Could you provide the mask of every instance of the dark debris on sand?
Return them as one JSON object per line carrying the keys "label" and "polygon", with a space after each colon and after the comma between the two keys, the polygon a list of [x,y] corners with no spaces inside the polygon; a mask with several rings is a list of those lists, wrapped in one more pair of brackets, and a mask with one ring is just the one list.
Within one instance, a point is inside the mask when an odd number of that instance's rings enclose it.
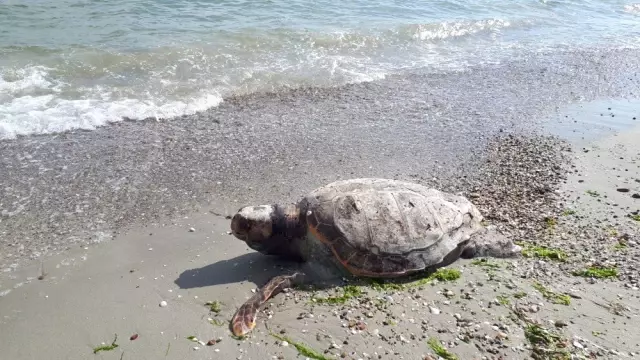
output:
{"label": "dark debris on sand", "polygon": [[486,162],[477,175],[479,180],[472,181],[472,187],[467,195],[477,205],[488,221],[496,223],[503,232],[520,241],[531,241],[537,238],[541,232],[548,228],[548,219],[557,217],[562,211],[558,190],[559,186],[566,177],[569,160],[567,154],[571,152],[569,144],[557,138],[549,136],[538,136],[532,137],[507,135],[496,138],[489,144]]}

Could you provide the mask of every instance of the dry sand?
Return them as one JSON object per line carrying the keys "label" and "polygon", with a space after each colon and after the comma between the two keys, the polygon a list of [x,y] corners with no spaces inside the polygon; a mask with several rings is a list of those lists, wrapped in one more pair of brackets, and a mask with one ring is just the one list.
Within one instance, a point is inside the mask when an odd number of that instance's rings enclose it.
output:
{"label": "dry sand", "polygon": [[[284,345],[269,333],[282,334],[330,358],[363,359],[410,359],[437,358],[427,340],[434,337],[461,359],[523,359],[532,357],[531,332],[544,329],[558,334],[553,343],[539,346],[575,354],[576,358],[620,359],[640,355],[638,268],[640,222],[627,216],[640,210],[640,200],[632,196],[640,191],[640,129],[636,128],[623,133],[577,144],[572,154],[575,170],[558,190],[568,211],[553,223],[548,240],[563,239],[556,244],[570,255],[564,264],[545,258],[527,258],[481,263],[461,259],[450,267],[462,271],[461,279],[402,290],[363,288],[363,294],[340,305],[311,305],[311,292],[301,289],[277,296],[259,318],[257,328],[247,339],[232,339],[226,324],[237,307],[252,294],[251,290],[291,267],[256,253],[228,234],[229,219],[204,211],[146,226],[140,226],[111,240],[88,247],[80,247],[1,275],[0,286],[0,347],[3,359],[286,359],[303,358],[292,344]],[[571,271],[610,259],[628,274],[617,279],[592,280],[571,275]],[[569,298],[570,305],[556,304],[533,286],[537,280],[550,292]],[[610,234],[598,244],[580,241],[585,228]],[[112,342],[116,333],[118,348],[93,354],[94,347]],[[218,314],[210,312],[204,302],[218,300],[222,307]],[[222,340],[210,347],[190,340],[191,335],[204,342]],[[226,206],[226,213],[232,213],[234,206]],[[617,188],[628,188],[630,192],[617,192]],[[342,293],[338,288],[328,293]]]}

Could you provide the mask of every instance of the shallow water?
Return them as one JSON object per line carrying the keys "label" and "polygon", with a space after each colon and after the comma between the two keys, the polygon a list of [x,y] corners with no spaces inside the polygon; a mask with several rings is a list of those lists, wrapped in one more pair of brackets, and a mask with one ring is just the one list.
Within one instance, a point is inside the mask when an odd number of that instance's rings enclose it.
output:
{"label": "shallow water", "polygon": [[601,99],[576,103],[561,107],[558,112],[543,123],[543,128],[551,133],[566,139],[577,145],[585,144],[596,139],[631,130],[640,126],[640,99],[624,99],[618,98],[616,99]]}
{"label": "shallow water", "polygon": [[452,0],[420,3],[403,0],[368,1],[235,1],[99,0],[29,1],[0,1],[0,139],[25,134],[54,132],[79,128],[87,129],[126,117],[136,119],[168,117],[192,113],[215,106],[228,96],[289,87],[310,86],[331,86],[379,79],[398,72],[463,70],[475,65],[524,58],[541,51],[556,52],[586,47],[605,48],[640,47],[640,5],[627,1],[522,1]]}

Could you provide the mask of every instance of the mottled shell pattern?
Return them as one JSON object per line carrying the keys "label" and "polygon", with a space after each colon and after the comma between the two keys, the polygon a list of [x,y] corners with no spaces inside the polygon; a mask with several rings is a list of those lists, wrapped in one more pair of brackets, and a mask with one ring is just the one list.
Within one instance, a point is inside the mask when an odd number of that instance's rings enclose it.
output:
{"label": "mottled shell pattern", "polygon": [[308,228],[308,236],[314,241],[319,241],[329,247],[337,260],[356,276],[396,276],[426,269],[442,262],[445,257],[469,240],[471,236],[482,229],[482,216],[476,207],[464,197],[443,192],[414,183],[387,179],[362,178],[332,182],[311,192],[300,201],[300,208],[306,210],[306,221]]}

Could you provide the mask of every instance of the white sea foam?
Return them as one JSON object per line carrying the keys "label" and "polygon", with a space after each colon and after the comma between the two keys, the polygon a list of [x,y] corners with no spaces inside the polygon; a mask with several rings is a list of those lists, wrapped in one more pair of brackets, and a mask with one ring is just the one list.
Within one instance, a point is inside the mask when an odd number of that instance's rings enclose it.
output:
{"label": "white sea foam", "polygon": [[128,98],[111,100],[113,94],[105,93],[79,99],[64,99],[61,89],[62,85],[47,78],[47,69],[43,67],[30,67],[15,72],[12,77],[17,78],[7,81],[0,75],[0,139],[10,139],[20,135],[53,133],[77,129],[91,130],[108,123],[120,121],[124,118],[139,119],[153,118],[157,119],[192,114],[218,105],[223,99],[214,91],[204,91],[187,101],[147,98],[136,99]]}
{"label": "white sea foam", "polygon": [[512,26],[510,21],[498,19],[488,19],[490,20],[475,21],[445,22],[437,24],[422,25],[418,25],[414,35],[414,37],[420,40],[441,40],[449,38],[468,36],[469,35],[484,31],[495,31]]}
{"label": "white sea foam", "polygon": [[640,14],[640,3],[635,3],[637,4],[628,4],[624,6],[624,10],[629,13],[636,14]]}
{"label": "white sea foam", "polygon": [[[178,71],[175,63],[162,63],[158,60],[139,78],[129,78],[124,88],[118,83],[123,77],[109,68],[103,71],[111,77],[88,86],[78,86],[83,80],[67,68],[56,69],[39,66],[31,66],[16,70],[0,69],[0,139],[12,139],[22,135],[55,133],[79,129],[89,130],[128,118],[136,120],[147,119],[158,119],[193,114],[219,105],[225,96],[231,94],[246,94],[281,86],[326,86],[373,81],[382,79],[388,74],[384,64],[374,64],[369,58],[319,52],[310,52],[303,54],[305,60],[293,62],[276,54],[270,54],[260,59],[240,59],[236,67],[220,73],[216,64],[207,63],[206,54],[195,53],[205,59],[199,63],[187,57],[177,62],[189,62],[188,68],[188,80],[175,75]],[[118,86],[110,85],[110,81],[115,82]],[[126,57],[117,61],[129,61]]]}

